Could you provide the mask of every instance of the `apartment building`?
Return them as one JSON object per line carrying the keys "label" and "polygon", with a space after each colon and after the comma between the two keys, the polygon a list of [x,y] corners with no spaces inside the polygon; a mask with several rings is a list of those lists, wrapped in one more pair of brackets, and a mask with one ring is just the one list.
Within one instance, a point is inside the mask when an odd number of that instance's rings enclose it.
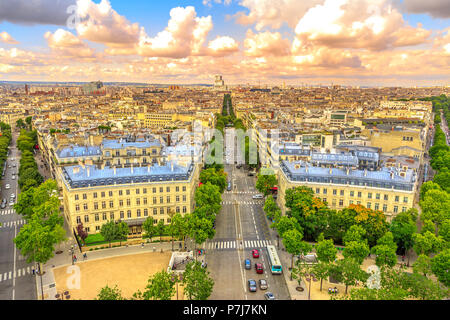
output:
{"label": "apartment building", "polygon": [[64,214],[71,228],[75,229],[80,222],[89,233],[99,233],[102,225],[110,220],[126,222],[130,228],[130,237],[140,237],[142,233],[142,224],[149,216],[153,217],[155,224],[161,220],[166,224],[170,223],[171,215],[177,213],[184,214],[193,212],[194,206],[194,194],[199,178],[199,168],[193,163],[186,163],[166,162],[166,163],[126,168],[108,167],[100,168],[94,165],[80,165],[63,167],[59,170],[64,208]]}

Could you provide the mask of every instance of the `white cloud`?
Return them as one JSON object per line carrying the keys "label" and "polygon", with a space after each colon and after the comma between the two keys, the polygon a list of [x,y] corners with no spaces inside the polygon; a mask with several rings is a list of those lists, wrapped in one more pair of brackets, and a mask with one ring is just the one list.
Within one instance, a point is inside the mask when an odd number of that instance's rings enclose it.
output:
{"label": "white cloud", "polygon": [[253,33],[252,30],[248,30],[244,41],[245,51],[245,55],[259,57],[268,55],[279,56],[289,55],[289,49],[290,45],[289,40],[283,39],[279,32],[274,33],[270,32]]}
{"label": "white cloud", "polygon": [[19,42],[14,39],[6,32],[1,32],[0,35],[0,42],[3,42],[9,44],[18,44]]}

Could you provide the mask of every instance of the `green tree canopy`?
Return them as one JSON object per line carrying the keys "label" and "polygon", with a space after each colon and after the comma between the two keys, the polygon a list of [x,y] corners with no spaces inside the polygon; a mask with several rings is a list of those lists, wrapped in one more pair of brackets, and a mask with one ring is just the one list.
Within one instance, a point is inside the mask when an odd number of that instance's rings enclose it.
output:
{"label": "green tree canopy", "polygon": [[189,300],[207,300],[210,296],[212,292],[214,284],[214,280],[209,276],[209,272],[206,268],[202,268],[200,262],[196,261],[192,261],[187,264],[183,276],[184,291],[187,296]]}

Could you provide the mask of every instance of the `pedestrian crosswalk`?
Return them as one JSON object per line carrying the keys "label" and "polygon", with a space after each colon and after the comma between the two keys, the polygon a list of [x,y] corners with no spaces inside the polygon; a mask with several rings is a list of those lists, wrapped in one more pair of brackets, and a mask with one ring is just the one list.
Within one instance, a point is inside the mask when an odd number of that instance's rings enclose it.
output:
{"label": "pedestrian crosswalk", "polygon": [[236,204],[243,205],[261,205],[265,203],[262,201],[236,201],[238,202],[232,201],[223,201],[222,200],[221,205],[228,205],[238,203]]}
{"label": "pedestrian crosswalk", "polygon": [[244,249],[262,248],[267,246],[268,245],[272,245],[272,242],[269,240],[244,240],[240,241],[236,240],[233,240],[229,241],[215,241],[207,242],[204,247],[207,250],[223,250],[238,249],[241,242]]}
{"label": "pedestrian crosswalk", "polygon": [[28,266],[29,267],[20,268],[14,271],[4,272],[0,272],[0,283],[6,281],[32,274],[32,267]]}
{"label": "pedestrian crosswalk", "polygon": [[0,229],[5,228],[9,228],[17,226],[24,225],[26,222],[26,220],[22,220],[24,219],[20,220],[4,222],[0,222]]}
{"label": "pedestrian crosswalk", "polygon": [[12,214],[16,212],[15,209],[10,209],[6,210],[2,210],[0,211],[0,215],[8,215]]}

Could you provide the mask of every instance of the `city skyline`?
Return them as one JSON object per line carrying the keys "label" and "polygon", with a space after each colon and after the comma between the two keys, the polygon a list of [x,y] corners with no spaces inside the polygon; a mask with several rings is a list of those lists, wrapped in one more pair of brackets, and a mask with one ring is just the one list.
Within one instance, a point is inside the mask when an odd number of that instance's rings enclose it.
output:
{"label": "city skyline", "polygon": [[450,46],[449,10],[446,1],[384,0],[371,1],[363,0],[316,0],[307,2],[291,0],[262,1],[250,0],[233,1],[225,0],[168,1],[163,4],[135,1],[125,4],[118,1],[64,0],[55,2],[43,0],[31,3],[24,1],[5,1],[0,4],[0,81],[41,82],[88,82],[92,81],[167,84],[213,84],[215,74],[222,74],[227,85],[245,84],[258,85],[324,85],[333,84],[355,86],[445,86],[449,84]]}

